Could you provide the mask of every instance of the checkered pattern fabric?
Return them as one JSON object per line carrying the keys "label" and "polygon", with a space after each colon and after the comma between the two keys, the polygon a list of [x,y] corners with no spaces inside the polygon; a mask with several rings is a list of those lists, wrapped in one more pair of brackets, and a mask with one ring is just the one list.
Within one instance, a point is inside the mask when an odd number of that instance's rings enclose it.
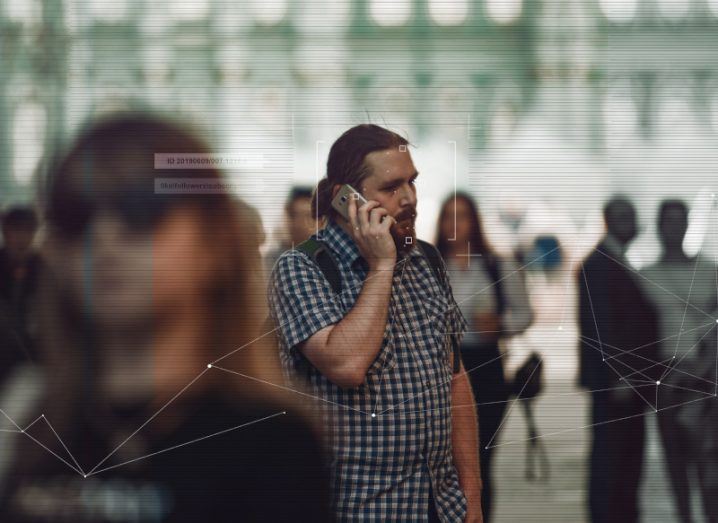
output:
{"label": "checkered pattern fabric", "polygon": [[[296,251],[286,252],[275,265],[269,288],[269,299],[272,318],[279,327],[280,356],[287,376],[302,383],[317,398],[333,451],[332,470],[335,508],[339,521],[425,521],[432,492],[441,520],[447,522],[463,521],[467,504],[452,460],[451,425],[452,335],[458,343],[467,325],[453,298],[448,278],[438,281],[428,261],[419,248],[412,249],[395,267],[389,316],[381,349],[360,387],[343,390],[320,374],[296,348],[322,328],[339,322],[353,307],[369,270],[352,238],[334,222],[321,231],[320,239],[329,249],[341,274],[342,292],[336,296],[321,271],[306,254]],[[357,333],[357,343],[361,343],[361,333]]]}

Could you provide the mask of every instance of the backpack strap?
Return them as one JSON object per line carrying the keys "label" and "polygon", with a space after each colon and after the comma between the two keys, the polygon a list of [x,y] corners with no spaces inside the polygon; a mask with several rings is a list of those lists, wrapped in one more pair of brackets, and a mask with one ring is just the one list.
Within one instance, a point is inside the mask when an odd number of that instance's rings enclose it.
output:
{"label": "backpack strap", "polygon": [[313,238],[309,238],[295,247],[295,249],[308,255],[320,269],[330,285],[335,295],[341,292],[342,285],[339,271],[334,259],[326,247],[324,243]]}
{"label": "backpack strap", "polygon": [[[417,245],[425,255],[429,263],[440,286],[446,285],[446,270],[440,253],[435,246],[425,241],[417,239]],[[449,335],[451,341],[453,360],[452,364],[453,368],[453,373],[456,374],[461,370],[461,363],[460,350],[455,336]]]}
{"label": "backpack strap", "polygon": [[438,282],[443,286],[445,278],[444,267],[443,261],[438,249],[431,244],[423,240],[417,239],[417,244],[418,246],[426,256]]}

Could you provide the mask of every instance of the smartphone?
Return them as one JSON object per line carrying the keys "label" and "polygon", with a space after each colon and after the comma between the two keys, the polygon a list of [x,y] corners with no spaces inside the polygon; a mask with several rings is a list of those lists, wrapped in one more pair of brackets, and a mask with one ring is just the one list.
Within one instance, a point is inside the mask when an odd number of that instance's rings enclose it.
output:
{"label": "smartphone", "polygon": [[349,220],[348,206],[350,198],[355,200],[356,202],[357,209],[368,201],[357,191],[352,186],[345,184],[340,189],[332,201],[331,204],[334,209],[346,219]]}

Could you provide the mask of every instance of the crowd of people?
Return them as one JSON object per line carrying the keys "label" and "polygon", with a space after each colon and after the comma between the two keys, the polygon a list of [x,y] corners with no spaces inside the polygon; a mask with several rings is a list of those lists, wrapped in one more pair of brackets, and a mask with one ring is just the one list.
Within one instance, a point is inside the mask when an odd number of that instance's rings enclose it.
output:
{"label": "crowd of people", "polygon": [[[157,193],[156,177],[221,180],[223,174],[215,168],[168,170],[155,165],[155,154],[186,152],[211,155],[211,148],[187,126],[148,114],[117,114],[88,125],[67,149],[49,162],[36,206],[14,206],[3,212],[0,264],[0,379],[4,383],[19,366],[34,365],[42,374],[43,394],[22,426],[1,411],[16,433],[12,464],[0,484],[0,515],[9,522],[370,521],[490,522],[494,513],[493,455],[511,394],[526,389],[505,370],[502,342],[527,330],[535,319],[522,262],[491,248],[476,200],[468,193],[452,193],[441,205],[433,243],[416,238],[417,171],[406,138],[374,124],[348,129],[330,148],[325,176],[316,187],[294,187],[286,200],[284,239],[263,258],[259,250],[266,237],[258,211],[224,191]],[[624,253],[638,231],[636,212],[628,198],[616,197],[605,205],[606,235],[575,273],[579,291],[579,382],[592,396],[592,431],[587,504],[593,522],[638,522],[646,412],[655,411],[680,521],[691,522],[691,485],[697,484],[708,520],[718,522],[718,453],[713,402],[695,402],[687,394],[715,395],[717,272],[711,260],[686,255],[682,247],[690,215],[684,202],[669,199],[660,206],[658,227],[664,253],[657,264],[633,271]],[[357,191],[340,206],[336,199],[347,184]]]}

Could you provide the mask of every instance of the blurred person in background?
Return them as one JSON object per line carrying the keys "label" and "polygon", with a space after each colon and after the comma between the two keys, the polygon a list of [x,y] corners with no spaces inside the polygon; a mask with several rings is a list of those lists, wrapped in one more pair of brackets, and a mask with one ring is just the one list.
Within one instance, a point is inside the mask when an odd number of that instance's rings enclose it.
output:
{"label": "blurred person in background", "polygon": [[328,521],[328,491],[320,443],[312,428],[295,411],[283,414],[290,403],[258,385],[259,380],[277,383],[281,375],[263,355],[277,350],[253,341],[264,313],[252,298],[262,291],[252,286],[259,258],[255,239],[244,242],[244,211],[227,194],[155,193],[154,177],[222,179],[215,169],[165,170],[154,165],[155,153],[210,153],[204,143],[182,127],[151,116],[130,114],[113,116],[90,127],[50,169],[44,201],[49,230],[43,249],[46,261],[39,290],[40,345],[46,366],[45,393],[37,412],[44,414],[18,437],[15,459],[0,505],[3,522],[97,522],[298,521]]}
{"label": "blurred person in background", "polygon": [[500,340],[522,333],[531,325],[533,316],[523,275],[514,260],[501,258],[492,249],[485,236],[477,207],[471,195],[459,192],[445,200],[441,207],[437,229],[438,233],[436,244],[447,265],[455,298],[463,315],[469,322],[469,328],[461,344],[461,355],[471,383],[477,405],[479,423],[480,455],[483,488],[482,501],[485,523],[490,520],[493,504],[492,463],[493,451],[509,397],[509,387],[505,379],[502,355],[499,345]]}
{"label": "blurred person in background", "polygon": [[691,481],[695,470],[701,492],[704,509],[710,521],[718,521],[718,490],[709,477],[718,466],[715,460],[702,454],[702,439],[713,434],[705,424],[704,404],[695,400],[713,395],[715,391],[715,333],[717,312],[716,289],[717,276],[715,264],[702,256],[688,257],[682,246],[689,224],[689,209],[681,200],[666,200],[661,204],[658,219],[658,232],[663,251],[659,261],[641,271],[645,292],[657,308],[659,320],[659,360],[663,362],[658,399],[658,425],[680,522],[687,523],[694,521],[691,512]]}
{"label": "blurred person in background", "polygon": [[296,186],[290,190],[284,208],[284,228],[280,244],[265,257],[265,266],[266,274],[270,274],[274,265],[283,252],[287,251],[306,240],[317,231],[318,223],[312,210],[311,205],[313,191],[312,187]]}
{"label": "blurred person in background", "polygon": [[16,206],[9,209],[2,217],[2,229],[3,245],[0,249],[0,383],[19,362],[35,363],[31,331],[31,312],[33,300],[35,296],[40,265],[40,257],[33,245],[38,226],[38,221],[34,208],[27,206]]}
{"label": "blurred person in background", "polygon": [[588,500],[591,522],[639,522],[638,492],[643,464],[646,401],[637,389],[628,384],[623,376],[644,377],[648,380],[657,380],[655,343],[659,340],[656,313],[625,257],[626,249],[638,233],[636,212],[632,203],[624,197],[616,196],[606,204],[603,212],[607,233],[595,250],[585,259],[578,272],[580,339],[579,362],[579,385],[591,392],[593,438],[591,451]]}

